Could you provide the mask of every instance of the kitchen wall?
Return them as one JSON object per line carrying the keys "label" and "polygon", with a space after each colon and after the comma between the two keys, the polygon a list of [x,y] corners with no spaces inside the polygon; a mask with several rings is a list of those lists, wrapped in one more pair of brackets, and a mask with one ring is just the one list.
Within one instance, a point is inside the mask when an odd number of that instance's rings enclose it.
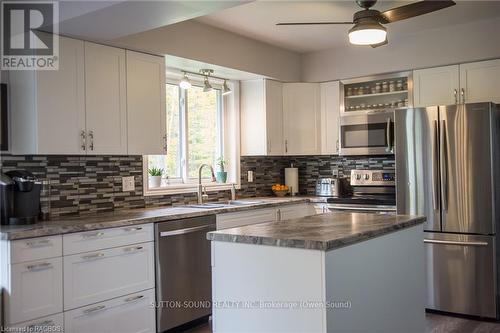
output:
{"label": "kitchen wall", "polygon": [[[24,169],[32,172],[44,182],[41,201],[42,212],[45,217],[56,218],[74,215],[82,215],[124,209],[177,205],[196,203],[196,193],[159,196],[143,196],[142,156],[19,156],[5,155],[0,157],[0,167],[3,172],[15,169]],[[241,189],[237,193],[239,197],[271,196],[271,184],[284,182],[283,169],[292,163],[299,168],[300,188],[301,194],[314,194],[315,181],[320,176],[330,177],[333,168],[339,169],[339,176],[348,175],[350,170],[370,168],[377,169],[394,169],[394,159],[386,157],[344,157],[332,156],[266,157],[241,157]],[[123,192],[121,178],[125,176],[135,176],[135,192]],[[226,200],[230,198],[230,191],[209,192],[209,201]],[[254,171],[255,182],[247,183],[247,170]]]}
{"label": "kitchen wall", "polygon": [[382,73],[439,66],[459,63],[476,61],[496,58],[500,58],[500,43],[494,41],[495,37],[500,29],[500,18],[476,21],[464,24],[447,26],[436,29],[428,29],[413,33],[402,38],[390,37],[389,44],[379,48],[354,47],[335,49],[309,53],[302,55],[301,76],[304,82],[318,82],[349,78]]}

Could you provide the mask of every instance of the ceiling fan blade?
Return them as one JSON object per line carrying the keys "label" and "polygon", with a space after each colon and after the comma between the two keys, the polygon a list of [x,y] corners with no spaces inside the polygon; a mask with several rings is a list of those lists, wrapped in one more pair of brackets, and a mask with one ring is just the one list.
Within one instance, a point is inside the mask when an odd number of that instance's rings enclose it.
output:
{"label": "ceiling fan blade", "polygon": [[386,37],[385,41],[382,42],[377,44],[371,44],[370,46],[373,48],[375,48],[386,45],[388,44],[388,40]]}
{"label": "ceiling fan blade", "polygon": [[280,26],[307,25],[333,25],[340,24],[338,25],[347,24],[351,25],[354,23],[352,22],[284,22],[280,23],[275,24],[279,26]]}
{"label": "ceiling fan blade", "polygon": [[382,23],[390,23],[410,18],[429,13],[446,8],[457,4],[453,1],[449,0],[425,0],[394,8],[380,13]]}

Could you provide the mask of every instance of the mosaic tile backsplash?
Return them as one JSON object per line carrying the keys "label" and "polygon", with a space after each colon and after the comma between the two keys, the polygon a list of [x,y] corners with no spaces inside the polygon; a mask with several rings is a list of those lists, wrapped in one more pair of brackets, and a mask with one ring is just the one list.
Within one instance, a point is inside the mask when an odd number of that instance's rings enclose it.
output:
{"label": "mosaic tile backsplash", "polygon": [[[15,169],[28,170],[44,182],[41,200],[42,212],[45,217],[55,218],[71,215],[79,215],[123,209],[190,204],[196,202],[196,193],[191,193],[163,196],[143,196],[142,156],[19,156],[5,155],[0,157],[0,166],[3,172]],[[292,164],[299,168],[300,194],[314,194],[315,182],[319,176],[331,176],[333,169],[337,169],[341,177],[348,175],[351,169],[394,169],[394,159],[386,157],[351,157],[327,156],[273,157],[241,157],[241,189],[236,194],[241,197],[267,196],[272,195],[271,184],[284,182],[284,168]],[[135,192],[122,192],[122,180],[123,176],[135,176]],[[226,200],[230,198],[230,191],[209,192],[209,201]],[[254,170],[254,182],[247,183],[247,170]]]}

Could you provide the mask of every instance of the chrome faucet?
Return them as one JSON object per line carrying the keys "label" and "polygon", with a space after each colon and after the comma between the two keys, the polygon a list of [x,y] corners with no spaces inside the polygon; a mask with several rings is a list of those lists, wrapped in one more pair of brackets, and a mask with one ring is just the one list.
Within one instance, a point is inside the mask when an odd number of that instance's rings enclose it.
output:
{"label": "chrome faucet", "polygon": [[204,188],[201,182],[202,169],[205,167],[209,167],[211,172],[211,178],[212,182],[216,181],[213,167],[211,165],[205,164],[201,164],[198,170],[198,190],[197,192],[198,204],[203,204],[203,200],[207,198],[208,198],[208,194],[206,192],[206,186],[204,191]]}

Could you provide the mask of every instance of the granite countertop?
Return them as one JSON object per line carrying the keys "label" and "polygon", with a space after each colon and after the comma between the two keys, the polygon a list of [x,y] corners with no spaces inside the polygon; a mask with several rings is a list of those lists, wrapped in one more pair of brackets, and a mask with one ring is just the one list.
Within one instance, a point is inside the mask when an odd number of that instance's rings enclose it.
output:
{"label": "granite countertop", "polygon": [[426,221],[425,216],[391,215],[365,213],[331,212],[324,214],[311,216],[279,222],[265,223],[211,232],[207,234],[208,240],[251,244],[321,250],[326,251],[356,243],[420,224]]}
{"label": "granite countertop", "polygon": [[[122,210],[61,219],[47,221],[31,225],[17,226],[0,225],[0,239],[5,240],[13,240],[62,234],[108,228],[166,221],[208,215],[249,210],[253,209],[273,207],[289,204],[305,203],[309,202],[309,197],[286,197],[282,198],[274,197],[262,197],[256,198],[237,199],[239,201],[259,201],[259,203],[240,206],[234,206],[218,208],[203,209],[186,206],[174,206],[153,208]],[[214,204],[219,202],[209,202]]]}

